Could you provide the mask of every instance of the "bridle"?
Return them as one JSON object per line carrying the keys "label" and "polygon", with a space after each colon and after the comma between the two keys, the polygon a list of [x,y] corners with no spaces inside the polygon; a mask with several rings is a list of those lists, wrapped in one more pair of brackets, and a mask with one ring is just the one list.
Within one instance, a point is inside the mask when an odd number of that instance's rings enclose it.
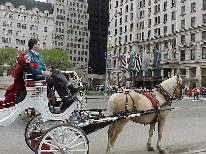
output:
{"label": "bridle", "polygon": [[[158,85],[157,86],[157,91],[161,93],[164,97],[166,100],[166,102],[165,103],[160,106],[162,107],[167,105],[171,105],[172,104],[172,100],[175,100],[176,99],[175,92],[178,90],[176,89],[180,89],[182,91],[182,89],[181,86],[182,88],[179,77],[177,75],[178,80],[177,78],[177,86],[176,86],[174,91],[172,95],[167,92],[160,84]],[[180,99],[182,96],[182,92],[181,93]]]}
{"label": "bridle", "polygon": [[173,93],[173,97],[177,98],[175,95],[175,94],[178,88],[181,92],[179,100],[181,97],[182,99],[182,87],[179,76],[177,76],[178,80],[177,78],[177,87],[176,85],[175,89]]}

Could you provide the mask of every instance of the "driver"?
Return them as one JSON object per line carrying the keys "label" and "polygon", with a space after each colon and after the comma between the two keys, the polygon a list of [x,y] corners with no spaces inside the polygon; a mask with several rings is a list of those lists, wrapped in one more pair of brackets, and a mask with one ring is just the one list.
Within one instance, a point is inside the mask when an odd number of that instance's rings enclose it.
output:
{"label": "driver", "polygon": [[27,73],[35,75],[42,75],[46,76],[46,80],[49,85],[54,86],[54,87],[58,93],[61,98],[63,102],[62,110],[64,110],[69,107],[71,106],[71,105],[75,100],[74,96],[73,98],[72,95],[72,94],[77,92],[77,88],[74,87],[66,78],[61,72],[60,70],[56,69],[52,69],[51,67],[47,67],[43,60],[42,56],[41,55],[40,56],[38,52],[40,49],[41,48],[39,39],[31,39],[28,41],[29,53],[28,51],[27,55],[31,56],[31,61],[33,65],[35,62],[35,69],[32,69],[27,72]]}

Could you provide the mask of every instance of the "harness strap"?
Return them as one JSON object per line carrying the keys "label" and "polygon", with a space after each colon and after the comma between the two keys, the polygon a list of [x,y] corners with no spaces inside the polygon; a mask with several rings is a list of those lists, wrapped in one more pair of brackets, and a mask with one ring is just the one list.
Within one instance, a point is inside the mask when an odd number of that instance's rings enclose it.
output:
{"label": "harness strap", "polygon": [[157,91],[161,93],[164,97],[166,100],[166,102],[159,107],[163,107],[167,105],[171,105],[172,104],[172,100],[176,99],[172,96],[166,91],[165,92],[164,88],[160,85],[157,86]]}
{"label": "harness strap", "polygon": [[129,91],[125,91],[124,94],[126,95],[126,99],[125,110],[127,114],[128,112],[128,95],[129,95],[133,103],[133,109],[134,107],[133,111],[137,111],[136,105],[132,97],[129,93]]}

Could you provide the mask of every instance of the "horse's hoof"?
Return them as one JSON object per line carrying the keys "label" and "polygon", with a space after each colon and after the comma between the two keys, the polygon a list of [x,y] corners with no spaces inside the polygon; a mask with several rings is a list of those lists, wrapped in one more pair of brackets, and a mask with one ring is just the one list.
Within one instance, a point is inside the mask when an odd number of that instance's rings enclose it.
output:
{"label": "horse's hoof", "polygon": [[167,153],[163,150],[159,151],[160,154],[165,154]]}
{"label": "horse's hoof", "polygon": [[150,151],[155,151],[153,147],[151,147],[147,150]]}

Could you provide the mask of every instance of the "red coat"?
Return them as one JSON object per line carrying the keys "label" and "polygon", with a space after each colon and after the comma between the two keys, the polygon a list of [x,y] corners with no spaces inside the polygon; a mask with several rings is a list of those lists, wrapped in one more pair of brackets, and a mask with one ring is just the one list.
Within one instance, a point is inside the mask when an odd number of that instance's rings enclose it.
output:
{"label": "red coat", "polygon": [[192,89],[190,87],[188,91],[189,95],[192,95]]}
{"label": "red coat", "polygon": [[14,84],[13,84],[8,87],[4,96],[6,97],[4,101],[3,100],[3,104],[9,103],[11,102],[15,102],[15,94],[16,92],[26,88],[25,85],[25,83],[23,77],[23,73],[24,72],[20,71],[20,66],[18,65],[12,73],[11,76],[14,77]]}

